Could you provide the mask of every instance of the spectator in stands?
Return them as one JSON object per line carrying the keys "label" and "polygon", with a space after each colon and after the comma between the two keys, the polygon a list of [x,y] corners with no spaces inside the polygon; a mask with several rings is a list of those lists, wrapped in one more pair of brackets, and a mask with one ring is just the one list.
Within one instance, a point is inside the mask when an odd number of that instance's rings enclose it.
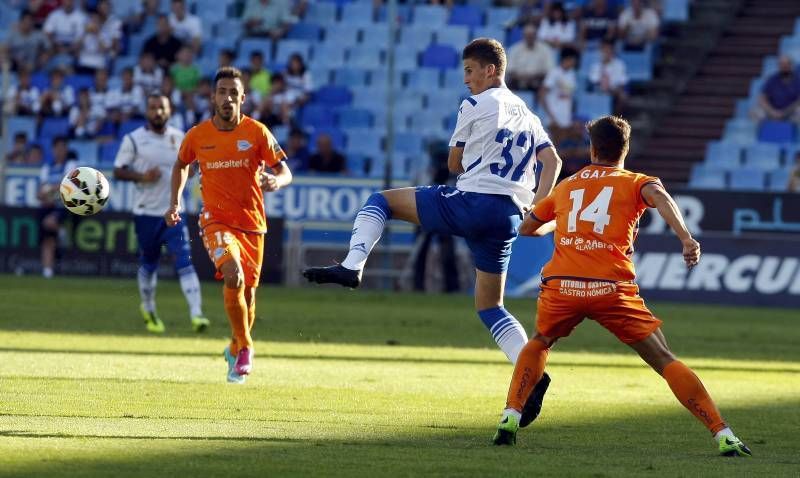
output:
{"label": "spectator in stands", "polygon": [[105,70],[108,65],[112,44],[101,32],[101,20],[98,14],[92,12],[89,16],[83,33],[76,42],[75,48],[78,54],[76,73],[93,75],[95,71]]}
{"label": "spectator in stands", "polygon": [[523,40],[511,46],[508,50],[508,61],[507,74],[510,88],[514,90],[520,89],[537,91],[546,75],[555,65],[554,52],[548,44],[537,39],[537,28],[534,23],[525,25],[523,32]]}
{"label": "spectator in stands", "polygon": [[769,119],[781,121],[785,120],[800,123],[800,75],[794,68],[791,58],[784,55],[779,58],[779,71],[767,79],[762,88],[752,112],[753,118],[757,120]]}
{"label": "spectator in stands", "polygon": [[604,40],[613,40],[616,36],[617,12],[609,6],[607,0],[592,0],[591,5],[585,5],[581,11],[580,30],[581,43],[584,45]]}
{"label": "spectator in stands", "polygon": [[49,42],[47,36],[40,30],[34,28],[34,19],[30,12],[23,12],[13,31],[8,40],[8,51],[14,71],[20,72],[23,67],[38,70],[45,62],[48,51]]}
{"label": "spectator in stands", "polygon": [[145,100],[144,92],[141,87],[134,82],[134,74],[133,69],[128,67],[122,70],[120,77],[120,83],[118,87],[111,89],[108,96],[108,106],[118,111],[120,116],[119,121],[123,122],[133,118],[137,118],[143,116],[143,107]]}
{"label": "spectator in stands", "polygon": [[50,13],[59,8],[60,4],[60,0],[28,0],[26,8],[26,11],[31,13],[34,23],[35,29],[41,29]]}
{"label": "spectator in stands", "polygon": [[327,134],[318,134],[316,144],[317,148],[317,152],[309,157],[308,164],[309,171],[323,173],[334,173],[343,174],[347,172],[346,159],[342,154],[335,150],[331,137]]}
{"label": "spectator in stands", "polygon": [[639,51],[643,50],[658,38],[660,21],[657,13],[654,9],[647,7],[644,0],[631,0],[630,5],[621,12],[618,23],[619,32],[619,36],[623,43],[623,49],[631,51]]}
{"label": "spectator in stands", "polygon": [[145,0],[141,2],[133,2],[127,15],[123,17],[126,26],[126,30],[138,32],[146,31],[156,28],[158,17],[162,14],[160,0]]}
{"label": "spectator in stands", "polygon": [[24,166],[39,166],[43,163],[44,157],[44,153],[42,147],[36,144],[32,144],[25,153]]}
{"label": "spectator in stands", "polygon": [[202,39],[202,24],[200,18],[187,12],[186,6],[184,0],[172,0],[171,7],[172,12],[169,16],[169,23],[175,36],[185,45],[190,46],[196,55],[200,50]]}
{"label": "spectator in stands", "polygon": [[552,69],[547,75],[540,90],[540,102],[548,116],[551,135],[556,142],[573,126],[573,99],[577,82],[575,69],[578,61],[578,52],[573,48],[569,47],[562,50],[559,65]]}
{"label": "spectator in stands", "polygon": [[109,46],[108,52],[113,57],[118,55],[121,51],[122,29],[122,21],[113,14],[110,0],[99,0],[96,9],[101,25],[100,31],[103,38]]}
{"label": "spectator in stands", "polygon": [[64,84],[65,74],[63,70],[55,69],[50,74],[50,86],[41,94],[40,101],[41,106],[40,113],[44,116],[63,116],[67,114],[76,100],[74,90],[71,86]]}
{"label": "spectator in stands", "polygon": [[271,85],[271,76],[269,71],[264,68],[264,60],[262,52],[257,50],[250,53],[250,62],[248,72],[250,76],[249,85],[250,92],[255,91],[259,93],[263,97],[270,93]]}
{"label": "spectator in stands", "polygon": [[174,81],[176,87],[181,93],[192,92],[197,88],[201,75],[199,68],[194,63],[193,53],[191,47],[185,46],[178,51],[177,61],[170,69],[170,75]]}
{"label": "spectator in stands", "polygon": [[247,35],[254,36],[268,36],[276,40],[284,37],[296,19],[292,13],[292,3],[288,0],[247,0],[243,15],[244,24]]}
{"label": "spectator in stands", "polygon": [[38,87],[32,85],[32,79],[31,72],[24,68],[18,73],[18,85],[11,86],[8,91],[8,99],[5,103],[6,112],[12,115],[31,116],[38,114],[41,107],[41,93]]}
{"label": "spectator in stands", "polygon": [[10,149],[6,154],[6,158],[5,159],[6,165],[24,165],[28,141],[27,134],[24,132],[17,132],[14,136],[13,143]]}
{"label": "spectator in stands", "polygon": [[307,136],[300,128],[292,128],[285,146],[284,151],[287,156],[287,163],[291,171],[296,172],[307,171],[309,166],[310,152],[307,145]]}
{"label": "spectator in stands", "polygon": [[561,2],[554,2],[550,7],[548,15],[541,21],[538,33],[539,40],[546,42],[552,47],[558,49],[576,44],[577,34],[575,21],[569,18]]}
{"label": "spectator in stands", "polygon": [[800,193],[800,151],[795,152],[794,164],[790,172],[789,182],[787,186],[788,191],[791,192]]}
{"label": "spectator in stands", "polygon": [[294,115],[298,102],[298,97],[296,92],[289,90],[284,77],[282,74],[277,74],[272,77],[271,91],[269,95],[264,99],[261,105],[261,121],[271,127],[277,125],[290,125]]}
{"label": "spectator in stands", "polygon": [[99,131],[106,113],[105,108],[100,104],[94,103],[91,98],[91,94],[87,88],[84,88],[79,91],[77,104],[70,109],[69,116],[69,120],[72,136],[77,139],[91,139],[95,137]]}
{"label": "spectator in stands", "polygon": [[142,52],[151,53],[160,67],[167,71],[175,60],[178,52],[182,46],[182,42],[173,34],[168,18],[164,15],[160,15],[158,19],[156,33],[147,40],[143,45]]}
{"label": "spectator in stands", "polygon": [[206,119],[211,116],[212,109],[211,100],[213,90],[211,82],[209,78],[202,78],[198,84],[198,87],[194,95],[194,103],[198,112],[202,113],[202,118]]}
{"label": "spectator in stands", "polygon": [[298,105],[303,105],[309,100],[313,89],[313,85],[311,75],[301,55],[297,53],[293,53],[289,58],[286,72],[284,73],[288,89],[294,91],[298,98]]}
{"label": "spectator in stands", "polygon": [[139,57],[139,62],[134,68],[133,73],[133,77],[135,85],[141,88],[143,93],[146,95],[159,89],[163,81],[164,75],[163,71],[158,65],[153,54],[149,52],[142,52]]}
{"label": "spectator in stands", "polygon": [[[246,93],[246,95],[241,107],[241,112],[246,115],[267,124],[264,120],[263,114],[268,114],[264,106],[265,97],[257,90],[251,90]],[[247,70],[242,70],[242,82],[244,86],[250,84],[250,72]],[[272,123],[270,124],[281,124],[281,120],[279,116],[271,119]]]}
{"label": "spectator in stands", "polygon": [[616,56],[614,41],[607,39],[601,43],[601,58],[590,67],[589,78],[591,89],[595,92],[608,94],[614,96],[615,106],[615,110],[620,111],[622,109],[626,100],[626,88],[628,80],[625,63]]}
{"label": "spectator in stands", "polygon": [[228,66],[235,66],[234,63],[236,52],[230,49],[221,49],[218,55],[218,68],[222,68]]}
{"label": "spectator in stands", "polygon": [[69,150],[66,138],[62,137],[55,137],[52,141],[52,163],[43,165],[40,174],[40,188],[37,194],[40,204],[39,218],[40,224],[40,238],[42,273],[45,278],[53,277],[60,230],[65,214],[64,208],[60,206],[59,193],[60,183],[65,174],[73,170],[77,165],[75,152]]}
{"label": "spectator in stands", "polygon": [[88,19],[84,11],[80,8],[76,7],[75,0],[62,0],[61,7],[54,10],[48,15],[43,27],[44,32],[46,33],[55,47],[63,50],[70,51],[83,34],[86,23]]}
{"label": "spectator in stands", "polygon": [[503,26],[507,28],[526,25],[531,23],[538,24],[544,12],[543,4],[543,0],[523,0],[519,7],[516,19],[508,25]]}
{"label": "spectator in stands", "polygon": [[182,99],[181,94],[176,88],[174,80],[169,76],[164,76],[159,91],[166,96],[170,101],[171,105],[171,109],[175,114],[180,107],[182,103]]}
{"label": "spectator in stands", "polygon": [[187,130],[202,121],[210,117],[210,112],[201,110],[198,106],[195,100],[196,100],[197,96],[191,92],[182,92],[182,103],[178,113],[182,118],[184,126]]}

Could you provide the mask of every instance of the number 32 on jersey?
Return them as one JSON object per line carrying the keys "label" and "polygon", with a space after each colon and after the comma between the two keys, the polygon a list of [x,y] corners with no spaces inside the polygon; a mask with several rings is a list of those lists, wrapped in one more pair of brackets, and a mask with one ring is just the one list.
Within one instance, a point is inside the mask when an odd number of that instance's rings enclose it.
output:
{"label": "number 32 on jersey", "polygon": [[611,218],[608,212],[610,202],[613,192],[613,187],[606,185],[600,192],[583,210],[584,197],[585,189],[578,189],[570,191],[570,198],[572,201],[572,207],[568,215],[567,232],[576,232],[578,220],[593,223],[593,231],[598,234],[603,234],[605,228],[610,222]]}

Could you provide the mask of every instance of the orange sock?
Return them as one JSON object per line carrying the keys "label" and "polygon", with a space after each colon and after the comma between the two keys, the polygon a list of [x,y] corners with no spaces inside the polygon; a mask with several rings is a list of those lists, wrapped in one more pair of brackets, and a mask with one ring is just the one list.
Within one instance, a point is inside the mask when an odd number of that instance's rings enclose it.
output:
{"label": "orange sock", "polygon": [[255,315],[256,311],[255,300],[255,287],[248,287],[245,292],[245,299],[247,304],[248,310],[248,321],[249,331],[253,328],[256,316]]}
{"label": "orange sock", "polygon": [[727,426],[721,416],[714,402],[699,379],[690,368],[680,361],[676,360],[667,365],[663,370],[662,375],[667,382],[677,399],[705,426],[714,434],[723,429]]}
{"label": "orange sock", "polygon": [[539,340],[533,339],[528,341],[521,351],[517,360],[508,393],[506,407],[516,410],[521,412],[526,402],[534,387],[542,377],[547,359],[549,348]]}
{"label": "orange sock", "polygon": [[232,333],[231,354],[236,355],[242,347],[252,347],[252,341],[249,330],[249,323],[247,306],[245,301],[244,292],[244,287],[234,289],[224,286],[223,289],[225,307],[231,327]]}

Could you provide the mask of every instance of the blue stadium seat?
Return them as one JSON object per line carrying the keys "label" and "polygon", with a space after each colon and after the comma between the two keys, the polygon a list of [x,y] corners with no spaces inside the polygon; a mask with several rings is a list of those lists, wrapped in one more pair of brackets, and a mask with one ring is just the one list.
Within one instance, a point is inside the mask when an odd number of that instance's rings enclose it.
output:
{"label": "blue stadium seat", "polygon": [[525,90],[516,91],[517,96],[519,96],[522,101],[526,104],[529,109],[533,110],[536,105],[536,98],[533,91]]}
{"label": "blue stadium seat", "polygon": [[138,63],[138,59],[136,57],[128,56],[120,56],[113,59],[113,76],[119,76],[125,68],[132,68]]}
{"label": "blue stadium seat", "polygon": [[40,71],[36,71],[31,76],[31,86],[38,88],[41,92],[45,89],[49,88],[50,82],[49,77],[46,72]]}
{"label": "blue stadium seat", "polygon": [[372,126],[373,121],[371,112],[365,109],[345,107],[339,110],[337,117],[337,125],[341,128],[348,127],[362,127],[367,128]]}
{"label": "blue stadium seat", "polygon": [[219,44],[221,42],[229,44],[232,49],[235,49],[235,45],[244,34],[244,29],[242,20],[238,18],[227,18],[223,19],[219,19],[215,26],[215,35],[211,38],[204,38],[204,49],[205,47],[205,43],[212,42]]}
{"label": "blue stadium seat", "polygon": [[290,130],[289,126],[285,125],[273,125],[270,130],[275,138],[279,144],[285,144],[289,137]]}
{"label": "blue stadium seat", "polygon": [[416,52],[408,50],[401,50],[396,52],[395,63],[395,69],[402,71],[411,71],[419,67],[419,56]]}
{"label": "blue stadium seat", "polygon": [[384,50],[388,48],[389,42],[389,28],[387,24],[369,24],[371,25],[366,25],[361,28],[361,44],[367,45]]}
{"label": "blue stadium seat", "polygon": [[383,143],[383,136],[373,129],[368,130],[354,131],[348,133],[347,138],[347,150],[348,154],[354,153],[362,154],[373,159],[384,156]]}
{"label": "blue stadium seat", "polygon": [[[369,83],[372,86],[382,87],[386,88],[388,81],[388,70],[383,67],[381,68],[370,70]],[[394,88],[399,91],[403,89],[405,71],[395,67]]]}
{"label": "blue stadium seat", "polygon": [[437,44],[449,45],[453,47],[459,52],[470,40],[469,28],[463,26],[453,25],[439,28],[435,33]]}
{"label": "blue stadium seat", "polygon": [[334,71],[333,78],[333,84],[335,85],[349,87],[353,89],[363,87],[368,84],[368,70],[349,68],[342,68]]}
{"label": "blue stadium seat", "polygon": [[327,25],[337,20],[337,4],[330,2],[315,1],[308,3],[308,8],[303,21],[310,23],[314,23],[322,25]]}
{"label": "blue stadium seat", "polygon": [[295,40],[285,39],[287,40],[282,40],[278,43],[273,62],[277,63],[286,64],[290,56],[296,53],[300,54],[305,62],[308,63],[311,55],[311,44],[304,40]]}
{"label": "blue stadium seat", "polygon": [[[407,24],[411,21],[412,15],[412,9],[411,5],[405,4],[398,4],[397,6],[395,19],[396,18],[400,24]],[[387,22],[388,7],[384,4],[379,7],[377,20],[380,22]]]}
{"label": "blue stadium seat", "polygon": [[433,68],[423,68],[425,67],[408,72],[406,88],[421,91],[433,91],[438,90],[441,84],[441,70]]}
{"label": "blue stadium seat", "polygon": [[729,188],[735,190],[751,190],[760,191],[765,189],[765,173],[759,170],[742,168],[729,171]]}
{"label": "blue stadium seat", "polygon": [[449,24],[454,25],[461,25],[472,28],[483,26],[483,9],[474,5],[454,5],[451,9],[450,13]]}
{"label": "blue stadium seat", "polygon": [[346,63],[346,48],[342,45],[332,42],[323,42],[314,46],[314,61],[312,65],[332,69],[343,68]]}
{"label": "blue stadium seat", "polygon": [[328,86],[324,86],[314,93],[314,100],[319,103],[331,107],[349,105],[353,97],[350,90],[344,87],[330,85]]}
{"label": "blue stadium seat", "polygon": [[511,7],[491,7],[486,12],[486,26],[495,26],[505,28],[505,26],[516,20],[518,13],[518,9]]}
{"label": "blue stadium seat", "polygon": [[312,62],[309,66],[309,71],[315,85],[321,86],[326,85],[332,83],[332,77],[333,71],[337,70],[334,68],[330,68],[324,65],[321,65],[316,62]]}
{"label": "blue stadium seat", "polygon": [[750,113],[751,108],[751,104],[752,104],[750,99],[741,99],[737,101],[735,107],[735,111],[734,118],[747,118]]}
{"label": "blue stadium seat", "polygon": [[410,179],[410,163],[411,161],[409,155],[395,149],[392,155],[392,168],[391,175],[393,179],[402,180],[406,180]]}
{"label": "blue stadium seat", "polygon": [[726,124],[723,139],[727,141],[735,142],[740,144],[747,145],[756,141],[756,125],[748,119],[744,118],[729,120]]}
{"label": "blue stadium seat", "polygon": [[472,38],[478,38],[483,37],[496,39],[501,42],[501,43],[505,41],[505,30],[499,26],[490,25],[483,27],[479,27],[472,30]]}
{"label": "blue stadium seat", "polygon": [[249,64],[250,55],[255,51],[261,52],[266,63],[271,58],[273,46],[271,40],[259,37],[246,37],[241,39],[238,49],[237,64]]}
{"label": "blue stadium seat", "polygon": [[768,173],[768,190],[777,192],[784,191],[788,190],[788,185],[791,173],[791,169],[778,169]]}
{"label": "blue stadium seat", "polygon": [[749,99],[753,100],[758,98],[761,93],[761,90],[765,82],[765,78],[763,77],[753,79],[750,85],[748,96]]}
{"label": "blue stadium seat", "polygon": [[69,149],[75,152],[78,159],[78,163],[82,166],[93,166],[97,165],[99,158],[97,142],[92,141],[69,141]]}
{"label": "blue stadium seat", "polygon": [[332,42],[347,48],[357,44],[358,42],[359,29],[347,24],[326,24],[325,29],[325,41],[330,43]]}
{"label": "blue stadium seat", "polygon": [[[432,93],[427,96],[427,104],[426,109],[433,112],[439,112],[442,114],[447,114],[457,112],[460,106],[461,101],[461,95],[455,94],[449,90],[445,92],[440,92]],[[464,94],[470,93],[464,87]]]}
{"label": "blue stadium seat", "polygon": [[768,77],[777,72],[779,67],[778,64],[778,57],[774,55],[771,55],[764,58],[762,64],[761,77]]}
{"label": "blue stadium seat", "polygon": [[333,110],[328,106],[324,104],[319,104],[311,103],[304,106],[300,112],[299,119],[302,125],[314,129],[335,127],[335,116]]}
{"label": "blue stadium seat", "polygon": [[[409,128],[409,116],[413,114],[409,112],[407,107],[398,106],[395,109],[392,116],[393,120],[393,127],[396,132],[407,131]],[[388,127],[387,121],[388,121],[386,110],[385,109],[379,113],[376,113],[374,117],[374,127],[379,130],[385,132]]]}
{"label": "blue stadium seat", "polygon": [[365,177],[367,174],[367,168],[369,163],[369,159],[365,155],[356,153],[347,154],[347,168],[351,175],[355,177]]}
{"label": "blue stadium seat", "polygon": [[444,129],[444,120],[443,116],[440,112],[433,110],[427,110],[422,114],[416,114],[410,117],[409,120],[410,131],[415,132],[425,137],[434,137],[439,138],[443,137],[446,133]]}
{"label": "blue stadium seat", "polygon": [[370,24],[374,22],[374,15],[373,6],[371,1],[356,1],[351,3],[345,4],[341,7],[340,22],[352,26]]}
{"label": "blue stadium seat", "polygon": [[518,26],[509,30],[506,35],[506,43],[503,44],[510,46],[522,40],[522,28]]}
{"label": "blue stadium seat", "polygon": [[577,97],[576,115],[583,118],[594,118],[610,114],[612,110],[612,100],[611,95],[594,93],[580,93]]}
{"label": "blue stadium seat", "polygon": [[8,118],[7,127],[7,133],[2,137],[7,147],[10,147],[13,143],[13,138],[16,133],[25,133],[29,143],[33,141],[36,137],[36,119],[33,117],[13,116]]}
{"label": "blue stadium seat", "polygon": [[353,89],[353,105],[359,107],[364,107],[374,111],[380,107],[380,109],[385,109],[388,94],[385,85],[379,83],[371,82],[370,87],[366,88]]}
{"label": "blue stadium seat", "polygon": [[286,38],[291,39],[304,40],[314,42],[320,40],[322,33],[322,29],[319,25],[311,23],[305,23],[299,22],[294,24],[293,24],[287,34]]}
{"label": "blue stadium seat", "polygon": [[113,164],[120,146],[121,142],[119,141],[112,141],[100,145],[99,163],[104,163],[109,165]]}
{"label": "blue stadium seat", "polygon": [[745,167],[759,169],[765,171],[773,170],[779,168],[781,164],[781,149],[777,144],[765,143],[756,143],[746,148],[745,153]]}
{"label": "blue stadium seat", "polygon": [[146,124],[145,120],[137,119],[131,119],[122,123],[119,127],[117,133],[117,137],[121,139],[125,135],[142,126]]}
{"label": "blue stadium seat", "polygon": [[422,54],[421,59],[421,66],[426,67],[445,69],[453,68],[457,66],[459,62],[459,56],[455,49],[449,46],[433,44],[428,47]]}
{"label": "blue stadium seat", "polygon": [[705,161],[707,165],[719,168],[732,169],[738,167],[741,163],[741,145],[737,143],[733,143],[724,141],[713,141],[708,143],[706,151]]}
{"label": "blue stadium seat", "polygon": [[399,32],[400,42],[403,46],[403,49],[408,49],[417,52],[421,52],[433,42],[433,35],[437,28],[426,25],[418,25],[414,24],[404,26]]}
{"label": "blue stadium seat", "polygon": [[385,167],[386,161],[385,154],[381,152],[379,155],[371,156],[370,155],[367,177],[372,178],[384,178],[385,172]]}
{"label": "blue stadium seat", "polygon": [[347,66],[349,67],[370,70],[380,68],[382,63],[382,50],[373,47],[368,45],[359,45],[350,49],[349,48]]}
{"label": "blue stadium seat", "polygon": [[419,25],[427,25],[437,27],[444,26],[447,22],[448,13],[445,7],[437,5],[416,5],[414,8],[413,23]]}
{"label": "blue stadium seat", "polygon": [[686,22],[689,17],[689,0],[665,0],[662,2],[664,22]]}
{"label": "blue stadium seat", "polygon": [[403,133],[396,133],[394,140],[394,151],[400,153],[404,154],[407,156],[416,156],[422,154],[424,150],[424,145],[423,138],[418,133],[412,132],[407,132]]}
{"label": "blue stadium seat", "polygon": [[43,119],[40,127],[39,138],[49,142],[53,138],[59,136],[68,136],[70,132],[70,127],[68,118],[60,117],[47,117]]}
{"label": "blue stadium seat", "polygon": [[624,51],[619,54],[619,58],[625,63],[626,67],[627,75],[630,81],[639,81],[644,82],[652,80],[652,60],[650,54],[643,52],[630,52]]}
{"label": "blue stadium seat", "polygon": [[703,189],[720,190],[726,188],[725,172],[718,171],[713,173],[699,175],[690,177],[689,186],[696,189]]}
{"label": "blue stadium seat", "polygon": [[90,89],[94,88],[94,80],[93,76],[89,75],[83,75],[76,74],[67,76],[64,80],[64,84],[72,87],[76,93],[85,88]]}
{"label": "blue stadium seat", "polygon": [[795,135],[794,127],[793,123],[783,121],[763,120],[759,128],[758,137],[758,141],[777,143],[789,143],[794,141]]}

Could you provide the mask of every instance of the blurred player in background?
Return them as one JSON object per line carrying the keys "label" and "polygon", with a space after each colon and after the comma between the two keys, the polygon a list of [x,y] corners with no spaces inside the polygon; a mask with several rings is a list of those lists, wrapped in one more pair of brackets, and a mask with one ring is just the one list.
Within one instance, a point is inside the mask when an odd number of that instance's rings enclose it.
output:
{"label": "blurred player in background", "polygon": [[166,224],[163,214],[170,204],[170,173],[185,133],[166,124],[172,113],[169,99],[162,94],[154,93],[148,96],[146,106],[146,125],[138,128],[124,136],[114,164],[114,177],[118,180],[135,182],[133,210],[135,227],[139,247],[140,267],[137,275],[141,301],[140,310],[148,331],[162,334],[166,328],[157,313],[155,301],[158,268],[162,245],[166,245],[169,252],[175,259],[174,266],[184,295],[189,307],[191,326],[197,332],[203,332],[209,325],[209,320],[203,316],[200,283],[191,259],[188,229],[183,219],[171,227]]}
{"label": "blurred player in background", "polygon": [[227,381],[240,384],[251,371],[253,360],[253,345],[251,333],[255,318],[255,290],[259,282],[263,256],[264,236],[267,230],[263,191],[275,191],[289,184],[292,179],[291,171],[285,163],[286,155],[266,126],[242,114],[241,108],[245,95],[241,72],[237,68],[225,67],[217,71],[214,80],[214,116],[189,130],[182,144],[172,172],[171,202],[165,216],[168,226],[179,223],[180,200],[189,172],[189,167],[196,160],[199,164],[203,206],[199,221],[204,244],[224,284],[223,290],[225,307],[232,330],[232,341],[223,351],[228,365]]}
{"label": "blurred player in background", "polygon": [[[453,173],[460,174],[455,187],[445,185],[387,190],[372,195],[356,216],[348,255],[339,266],[308,268],[303,274],[310,282],[334,283],[353,288],[360,286],[362,273],[369,254],[382,234],[386,221],[393,218],[420,225],[424,231],[465,237],[476,267],[475,304],[478,315],[509,360],[514,364],[527,339],[523,326],[503,307],[504,286],[512,243],[516,239],[523,212],[549,194],[559,173],[561,161],[540,121],[519,97],[512,93],[505,85],[506,54],[501,44],[493,39],[479,38],[466,45],[462,55],[465,83],[472,95],[462,102],[454,132],[449,145],[448,167]],[[532,401],[524,423],[535,418],[550,379],[545,376]],[[543,163],[539,187],[535,194],[536,181],[535,170],[537,160]]]}
{"label": "blurred player in background", "polygon": [[713,435],[722,454],[728,456],[750,456],[751,452],[733,433],[723,420],[714,402],[697,376],[673,355],[660,328],[662,322],[653,316],[638,293],[631,256],[639,219],[647,207],[654,207],[680,239],[686,266],[693,267],[700,260],[700,245],[691,236],[676,204],[657,178],[631,172],[623,168],[630,138],[630,126],[623,118],[607,116],[589,123],[591,164],[560,183],[550,196],[536,205],[521,227],[522,235],[543,235],[555,230],[555,252],[542,271],[542,283],[538,303],[536,334],[524,347],[516,364],[508,394],[506,408],[493,440],[496,445],[514,445],[522,410],[535,383],[542,375],[550,347],[561,337],[566,337],[586,317],[596,321],[636,351],[646,363],[664,378],[677,398]]}
{"label": "blurred player in background", "polygon": [[40,232],[40,248],[43,278],[52,278],[54,274],[55,264],[61,228],[66,212],[59,197],[60,184],[65,175],[77,167],[77,158],[75,152],[69,150],[66,137],[58,136],[52,139],[52,163],[45,163],[40,170],[40,186],[36,196],[40,202],[39,218]]}

